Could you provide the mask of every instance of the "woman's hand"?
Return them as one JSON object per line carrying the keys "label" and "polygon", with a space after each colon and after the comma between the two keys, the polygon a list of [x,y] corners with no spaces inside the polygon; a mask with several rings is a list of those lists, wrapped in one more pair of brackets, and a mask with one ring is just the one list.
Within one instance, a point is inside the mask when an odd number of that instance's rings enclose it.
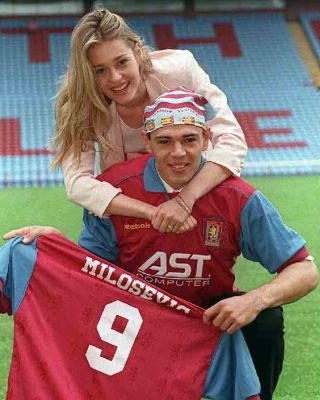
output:
{"label": "woman's hand", "polygon": [[153,213],[151,218],[151,222],[154,228],[162,232],[185,233],[190,231],[194,229],[197,224],[197,222],[193,216],[189,214],[187,210],[180,205],[175,198],[170,200],[159,205]]}
{"label": "woman's hand", "polygon": [[31,243],[36,237],[54,233],[64,236],[62,232],[53,227],[47,226],[30,226],[28,227],[24,227],[14,230],[12,230],[5,234],[3,237],[4,240],[8,240],[18,236],[23,238],[22,242],[26,244]]}

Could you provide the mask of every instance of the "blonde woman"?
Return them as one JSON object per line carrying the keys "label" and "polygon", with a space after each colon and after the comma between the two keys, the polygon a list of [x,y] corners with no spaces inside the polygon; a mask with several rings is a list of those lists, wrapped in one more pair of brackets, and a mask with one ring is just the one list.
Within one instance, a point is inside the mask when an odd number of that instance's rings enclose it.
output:
{"label": "blonde woman", "polygon": [[[121,17],[105,9],[90,12],[81,19],[73,31],[71,42],[71,60],[56,101],[56,129],[54,139],[54,147],[57,152],[53,165],[62,168],[68,198],[102,218],[111,215],[124,215],[148,218],[156,229],[177,232],[193,229],[196,223],[191,214],[194,203],[201,197],[232,174],[239,176],[246,152],[246,144],[240,127],[228,106],[225,95],[215,86],[211,84],[208,76],[199,66],[190,52],[185,50],[171,50],[151,51],[144,45],[143,41],[125,22]],[[182,207],[174,201],[170,200],[156,208],[137,200],[128,197],[110,184],[96,180],[94,174],[94,166],[99,154],[101,170],[117,162],[133,157],[146,151],[141,136],[144,107],[161,94],[179,85],[204,95],[214,110],[210,124],[212,145],[205,155],[207,160],[205,167],[181,191],[180,195],[184,199],[186,207]],[[171,167],[174,174],[180,174],[186,166],[182,155]]]}

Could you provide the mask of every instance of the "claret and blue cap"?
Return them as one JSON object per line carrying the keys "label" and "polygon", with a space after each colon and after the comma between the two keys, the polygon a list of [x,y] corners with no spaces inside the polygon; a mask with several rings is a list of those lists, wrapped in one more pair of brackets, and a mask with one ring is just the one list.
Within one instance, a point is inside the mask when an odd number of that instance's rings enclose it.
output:
{"label": "claret and blue cap", "polygon": [[144,112],[144,125],[147,135],[159,128],[172,125],[179,125],[183,124],[194,125],[204,129],[206,129],[206,121],[213,118],[214,115],[214,111],[212,107],[205,97],[195,92],[186,89],[182,87],[178,87],[161,95],[151,104],[146,106]]}

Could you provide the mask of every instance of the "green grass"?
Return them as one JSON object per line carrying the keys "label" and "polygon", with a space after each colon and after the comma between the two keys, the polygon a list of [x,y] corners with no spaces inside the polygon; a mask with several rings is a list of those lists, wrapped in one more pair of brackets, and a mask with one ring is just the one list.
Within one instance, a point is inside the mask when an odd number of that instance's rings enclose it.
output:
{"label": "green grass", "polygon": [[[284,369],[273,400],[320,400],[320,376],[319,372],[320,352],[320,315],[319,311],[320,295],[320,288],[297,303],[285,306],[286,340],[286,355]],[[1,218],[0,235],[13,228],[33,224],[42,224],[55,226],[67,234],[70,239],[76,240],[82,224],[82,209],[66,201],[63,188],[39,189],[8,189],[0,191]],[[255,186],[266,194],[280,212],[286,223],[301,233],[307,241],[311,253],[319,260],[320,256],[319,240],[320,236],[320,181],[318,176],[299,176],[297,177],[278,177],[249,179]],[[10,362],[12,341],[12,318],[1,315],[0,320],[0,400],[4,400],[7,375]],[[259,266],[240,258],[236,267],[237,282],[244,291],[261,284],[269,279],[269,275]]]}

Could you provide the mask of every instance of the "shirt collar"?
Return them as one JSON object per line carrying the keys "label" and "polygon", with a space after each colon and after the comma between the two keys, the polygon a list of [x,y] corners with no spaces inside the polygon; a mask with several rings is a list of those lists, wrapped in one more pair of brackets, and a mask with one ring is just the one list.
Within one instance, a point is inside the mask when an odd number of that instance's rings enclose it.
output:
{"label": "shirt collar", "polygon": [[[154,157],[151,157],[147,162],[144,171],[144,186],[147,192],[153,192],[172,193],[178,190],[173,189],[170,185],[161,178],[157,170]],[[201,170],[206,160],[202,155],[200,163],[197,173]]]}

